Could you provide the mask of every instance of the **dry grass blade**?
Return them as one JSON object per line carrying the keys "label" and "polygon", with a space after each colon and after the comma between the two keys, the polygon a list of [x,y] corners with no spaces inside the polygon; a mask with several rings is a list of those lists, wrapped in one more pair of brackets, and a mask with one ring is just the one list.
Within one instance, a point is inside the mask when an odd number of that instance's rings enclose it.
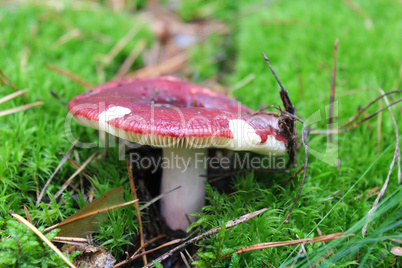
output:
{"label": "dry grass blade", "polygon": [[175,73],[173,72],[177,71],[182,68],[185,64],[189,57],[189,52],[188,54],[187,50],[176,55],[161,62],[155,66],[151,67],[147,67],[128,74],[123,78],[139,78],[155,76],[166,74]]}
{"label": "dry grass blade", "polygon": [[182,252],[180,252],[181,257],[186,267],[187,268],[191,268],[191,267],[188,262],[186,258]]}
{"label": "dry grass blade", "polygon": [[12,83],[11,82],[1,69],[0,70],[0,81],[1,81],[6,84],[14,90],[16,91],[20,90]]}
{"label": "dry grass blade", "polygon": [[140,211],[146,208],[160,199],[171,192],[172,192],[181,188],[181,186],[179,186],[167,192],[161,194],[152,199],[151,200],[140,207]]}
{"label": "dry grass blade", "polygon": [[22,111],[27,110],[34,107],[39,106],[44,104],[44,102],[40,101],[30,104],[20,106],[6,110],[0,112],[0,117],[6,115],[19,112]]}
{"label": "dry grass blade", "polygon": [[147,43],[145,39],[141,39],[132,50],[119,69],[113,80],[118,80],[123,78],[128,72],[130,68],[139,56],[144,50],[146,46]]}
{"label": "dry grass blade", "polygon": [[56,193],[54,197],[57,199],[61,194],[68,186],[71,182],[81,171],[85,169],[85,168],[93,159],[97,154],[96,151],[95,153],[91,155],[77,171],[63,184],[60,190]]}
{"label": "dry grass blade", "polygon": [[76,83],[81,85],[87,89],[90,89],[94,87],[94,86],[83,78],[72,72],[61,68],[54,65],[49,64],[45,64],[45,66],[49,69],[54,71],[68,78],[72,81]]}
{"label": "dry grass blade", "polygon": [[[178,251],[183,249],[189,245],[201,240],[202,239],[206,237],[216,233],[218,232],[223,228],[220,226],[215,228],[214,228],[198,236],[188,240],[182,244],[174,248],[161,256],[154,260],[155,261],[160,263],[168,258],[173,255],[174,252]],[[266,208],[247,214],[235,219],[230,221],[225,224],[225,229],[227,229],[240,224],[249,220],[259,215],[267,210],[267,208]],[[154,267],[154,266],[153,262],[143,267]]]}
{"label": "dry grass blade", "polygon": [[[278,247],[282,246],[286,246],[302,244],[308,244],[312,243],[319,242],[329,241],[337,239],[345,233],[336,233],[334,234],[333,234],[312,238],[296,240],[279,242],[273,242],[261,243],[241,248],[237,249],[234,253],[240,254],[247,252],[264,249]],[[222,257],[222,259],[225,259],[231,256],[233,252]],[[354,236],[354,234],[350,234],[352,235],[347,235],[350,236]]]}
{"label": "dry grass blade", "polygon": [[79,139],[78,137],[70,148],[67,153],[62,159],[58,165],[53,173],[48,180],[40,193],[35,206],[38,207],[38,206],[44,195],[48,186],[49,186],[52,180],[57,173],[67,160],[71,154],[76,144],[78,143]]}
{"label": "dry grass blade", "polygon": [[[142,221],[141,217],[140,210],[138,202],[135,205],[139,226],[140,236],[140,244],[142,248],[143,246],[142,252],[145,252],[144,243],[144,237],[142,225]],[[130,163],[131,162],[127,160],[127,166],[129,177],[130,184],[131,190],[133,194],[133,199],[136,200],[138,199],[136,192],[134,180],[132,170]],[[143,257],[144,266],[145,265],[148,263],[146,256],[145,254]]]}
{"label": "dry grass blade", "polygon": [[11,210],[10,209],[9,214],[13,217],[14,217],[20,222],[27,226],[29,228],[43,240],[55,253],[61,257],[66,264],[70,267],[77,267],[72,263],[71,263],[67,257],[43,235],[38,229],[25,219]]}
{"label": "dry grass blade", "polygon": [[[333,118],[333,114],[335,97],[336,77],[336,59],[338,43],[338,39],[336,39],[334,46],[333,65],[333,67],[331,79],[330,98],[329,105],[329,128],[331,132],[332,130]],[[330,144],[331,143],[333,142],[332,134],[330,134],[329,137]]]}
{"label": "dry grass blade", "polygon": [[388,98],[387,98],[382,89],[380,89],[384,96],[384,100],[387,105],[388,108],[391,115],[394,126],[396,139],[395,152],[392,160],[390,166],[388,174],[383,186],[380,191],[375,201],[374,201],[372,209],[369,211],[366,224],[364,225],[362,229],[362,233],[363,237],[364,237],[367,230],[368,224],[374,215],[377,209],[379,202],[381,198],[385,193],[388,186],[389,180],[396,161],[398,162],[398,182],[402,181],[401,180],[401,169],[400,158],[399,137],[398,126],[394,115],[391,107],[390,106]]}
{"label": "dry grass blade", "polygon": [[130,30],[126,35],[122,37],[110,51],[105,57],[103,61],[105,67],[109,65],[113,60],[120,52],[134,37],[141,30],[143,25],[142,24],[138,25],[138,24],[133,27]]}
{"label": "dry grass blade", "polygon": [[28,89],[23,89],[25,90],[20,90],[6,96],[0,99],[0,104],[4,103],[5,102],[15,98],[19,96],[24,94],[30,90]]}

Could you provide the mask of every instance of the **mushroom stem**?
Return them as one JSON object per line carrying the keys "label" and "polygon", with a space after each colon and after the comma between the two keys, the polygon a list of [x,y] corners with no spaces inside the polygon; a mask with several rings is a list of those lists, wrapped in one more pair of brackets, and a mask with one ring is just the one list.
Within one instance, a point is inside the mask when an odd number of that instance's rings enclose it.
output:
{"label": "mushroom stem", "polygon": [[176,187],[181,186],[181,188],[170,193],[163,197],[161,201],[161,213],[165,218],[168,225],[172,230],[181,230],[186,231],[190,223],[188,219],[192,222],[197,218],[193,217],[187,217],[186,215],[196,212],[200,212],[205,202],[205,196],[206,192],[204,183],[206,180],[207,168],[207,164],[205,160],[207,156],[207,149],[163,148],[163,170],[161,186],[161,192],[166,192]]}

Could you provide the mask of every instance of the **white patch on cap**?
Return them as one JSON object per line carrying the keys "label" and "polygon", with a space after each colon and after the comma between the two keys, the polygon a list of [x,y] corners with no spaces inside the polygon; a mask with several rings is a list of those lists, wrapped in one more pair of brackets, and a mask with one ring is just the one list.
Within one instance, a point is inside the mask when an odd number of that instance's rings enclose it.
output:
{"label": "white patch on cap", "polygon": [[107,123],[111,120],[123,117],[128,114],[131,113],[131,110],[125,107],[118,106],[114,106],[105,111],[100,114],[99,115],[99,130],[102,130],[107,132],[113,135],[118,136],[116,132],[114,127],[112,127]]}
{"label": "white patch on cap", "polygon": [[268,135],[267,140],[263,143],[261,143],[261,136],[257,135],[255,129],[249,124],[245,121],[241,119],[234,119],[229,121],[229,128],[232,132],[233,138],[229,143],[227,147],[229,149],[241,151],[253,151],[262,154],[277,153],[275,154],[281,155],[286,153],[286,147],[284,142],[279,141],[274,137],[272,135]]}
{"label": "white patch on cap", "polygon": [[230,146],[232,146],[234,150],[248,150],[253,148],[257,145],[261,143],[261,138],[256,133],[256,132],[252,126],[245,121],[240,119],[234,119],[229,121],[229,128],[232,132],[233,136],[233,138],[231,141]]}

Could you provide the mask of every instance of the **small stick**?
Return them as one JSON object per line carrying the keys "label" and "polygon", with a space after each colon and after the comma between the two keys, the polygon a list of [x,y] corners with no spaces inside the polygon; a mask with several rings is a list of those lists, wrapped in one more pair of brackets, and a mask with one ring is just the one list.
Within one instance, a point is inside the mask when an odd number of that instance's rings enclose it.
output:
{"label": "small stick", "polygon": [[20,90],[6,96],[0,99],[0,104],[4,103],[5,102],[15,98],[19,96],[24,94],[30,90],[28,89],[23,89],[25,90]]}
{"label": "small stick", "polygon": [[[336,39],[334,46],[333,63],[333,67],[331,79],[330,97],[329,106],[329,128],[330,132],[332,130],[333,118],[333,111],[334,107],[333,106],[335,99],[336,76],[336,59],[338,43],[338,39]],[[333,139],[332,134],[329,134],[329,142],[332,143],[333,143]]]}
{"label": "small stick", "polygon": [[84,215],[82,215],[72,219],[64,221],[55,225],[49,227],[44,230],[45,233],[54,229],[65,225],[82,219],[98,214],[118,208],[130,205],[135,203],[138,202],[138,198],[137,200],[130,201],[122,204],[111,206],[107,208],[102,209],[95,211],[90,212]]}
{"label": "small stick", "polygon": [[[99,190],[97,186],[96,187],[96,183],[95,185],[92,180],[89,176],[93,176],[90,172],[86,172],[82,171],[82,174],[91,184],[93,186],[98,190]],[[75,168],[80,169],[78,168],[82,167],[73,160],[69,158],[67,159]],[[87,174],[88,173],[90,174]]]}
{"label": "small stick", "polygon": [[43,105],[44,103],[43,101],[39,101],[31,104],[24,105],[9,109],[5,110],[0,112],[0,117],[6,115],[18,112],[32,108],[38,106]]}
{"label": "small stick", "polygon": [[[127,166],[129,177],[129,179],[131,190],[133,194],[133,199],[136,200],[138,199],[135,186],[132,170],[132,168],[128,159],[127,162]],[[139,205],[137,201],[135,204],[135,207],[139,224],[140,238],[140,244],[142,248],[144,245],[144,236],[143,232],[141,215]],[[143,258],[144,265],[146,265],[148,263],[146,255],[144,255]],[[144,249],[143,247],[142,252],[145,252],[145,248]]]}
{"label": "small stick", "polygon": [[305,165],[303,165],[300,169],[295,172],[281,184],[282,189],[284,187],[296,176],[304,169]]}
{"label": "small stick", "polygon": [[[189,245],[201,240],[206,237],[210,235],[214,234],[220,231],[223,227],[219,226],[208,231],[187,241],[171,250],[154,260],[155,261],[160,263],[168,258],[173,255],[174,252],[181,250],[185,248]],[[235,219],[230,221],[225,224],[225,229],[227,229],[240,224],[249,220],[259,215],[267,210],[267,208],[266,208],[247,214]],[[153,262],[148,264],[143,267],[154,267],[154,266]]]}
{"label": "small stick", "polygon": [[71,182],[80,172],[86,168],[86,167],[93,159],[97,154],[96,151],[95,153],[91,155],[77,171],[63,184],[60,190],[56,193],[54,197],[57,199],[68,186]]}
{"label": "small stick", "polygon": [[70,71],[56,66],[51,64],[45,64],[45,66],[49,69],[54,71],[68,78],[74,82],[81,85],[87,89],[90,89],[94,87],[94,86],[83,78],[74,73]]}
{"label": "small stick", "polygon": [[35,206],[38,207],[38,206],[44,195],[47,188],[50,184],[52,180],[57,173],[67,160],[71,154],[76,144],[78,143],[79,139],[78,137],[70,148],[67,153],[62,159],[48,180],[40,193]]}
{"label": "small stick", "polygon": [[63,253],[46,238],[46,236],[41,233],[38,229],[25,219],[11,210],[10,209],[9,214],[13,217],[14,217],[20,222],[27,226],[29,228],[43,240],[55,253],[61,257],[66,264],[73,268],[76,268],[76,266],[72,263],[70,261]]}

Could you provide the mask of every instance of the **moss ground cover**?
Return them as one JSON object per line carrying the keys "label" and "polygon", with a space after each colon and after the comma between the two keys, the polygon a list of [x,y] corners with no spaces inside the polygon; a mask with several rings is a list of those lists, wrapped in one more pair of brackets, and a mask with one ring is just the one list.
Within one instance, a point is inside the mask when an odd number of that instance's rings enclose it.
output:
{"label": "moss ground cover", "polygon": [[[198,82],[217,75],[220,83],[228,87],[238,100],[255,109],[267,105],[280,103],[279,88],[262,58],[260,51],[265,51],[298,110],[298,116],[309,121],[308,127],[327,128],[326,108],[329,98],[334,40],[339,39],[336,88],[338,123],[343,122],[380,93],[375,88],[382,88],[385,92],[401,88],[401,56],[400,49],[402,24],[399,18],[400,2],[390,1],[271,1],[266,2],[240,1],[205,2],[199,1],[181,3],[179,14],[186,20],[213,18],[221,19],[231,27],[229,36],[213,36],[192,51],[190,65],[194,73],[188,78]],[[401,236],[401,186],[397,186],[397,171],[392,172],[390,183],[375,219],[370,223],[366,238],[362,238],[360,230],[376,196],[364,197],[372,188],[383,186],[394,153],[395,139],[391,116],[385,111],[380,124],[382,133],[379,140],[377,118],[349,132],[337,135],[335,154],[341,161],[338,168],[325,163],[322,158],[311,155],[307,180],[300,198],[287,225],[282,223],[295,197],[301,180],[300,176],[282,189],[280,185],[287,175],[269,174],[247,174],[233,179],[234,194],[222,194],[207,185],[209,203],[204,209],[199,222],[207,230],[248,212],[267,207],[268,211],[262,216],[206,240],[199,253],[198,265],[208,267],[258,267],[267,264],[277,267],[291,264],[299,251],[297,247],[282,247],[235,255],[225,260],[220,257],[238,248],[256,243],[290,240],[317,236],[316,224],[324,234],[351,231],[357,236],[330,244],[334,252],[322,265],[360,264],[385,267],[391,264],[395,257],[388,251],[397,244],[387,239]],[[0,117],[0,204],[1,229],[7,229],[8,209],[23,214],[23,205],[27,206],[33,219],[38,225],[49,226],[66,218],[74,212],[72,196],[63,193],[61,203],[52,198],[62,184],[75,170],[71,165],[64,165],[52,182],[42,203],[36,208],[37,189],[41,189],[61,159],[60,152],[65,153],[71,145],[65,133],[66,102],[86,89],[46,68],[44,64],[51,64],[70,70],[95,85],[111,79],[138,40],[142,37],[152,43],[152,37],[146,25],[108,67],[103,75],[97,71],[97,65],[105,54],[134,26],[140,23],[140,18],[130,12],[115,13],[102,6],[97,9],[75,10],[73,4],[60,11],[44,6],[8,4],[0,7],[0,68],[17,87],[30,89],[26,100],[18,98],[1,105],[2,110],[41,100],[46,104],[27,111]],[[117,257],[138,228],[134,212],[124,208],[124,213],[113,213],[111,219],[103,225],[97,239],[111,249]],[[108,157],[94,160],[88,167],[100,189],[95,196],[100,196],[110,189],[128,183],[125,162],[116,159],[117,149],[112,149]],[[297,265],[308,265],[326,254],[321,243],[305,245],[307,253],[297,260]],[[97,132],[72,124],[72,132],[85,141],[97,140]],[[327,139],[323,135],[310,136],[311,149],[323,153],[327,150]],[[79,37],[64,43],[59,38],[76,28],[80,32]],[[82,162],[99,149],[77,150],[77,155]],[[0,86],[0,97],[14,92],[8,86]],[[397,122],[401,121],[400,105],[393,108]],[[316,122],[310,117],[318,112],[322,118]],[[303,149],[298,154],[298,163],[302,166],[303,154]],[[61,100],[54,99],[49,90],[57,92]],[[143,65],[140,59],[133,68],[139,68]],[[0,242],[1,251],[8,247]],[[80,195],[80,207],[84,204]],[[130,195],[127,189],[127,201]]]}

